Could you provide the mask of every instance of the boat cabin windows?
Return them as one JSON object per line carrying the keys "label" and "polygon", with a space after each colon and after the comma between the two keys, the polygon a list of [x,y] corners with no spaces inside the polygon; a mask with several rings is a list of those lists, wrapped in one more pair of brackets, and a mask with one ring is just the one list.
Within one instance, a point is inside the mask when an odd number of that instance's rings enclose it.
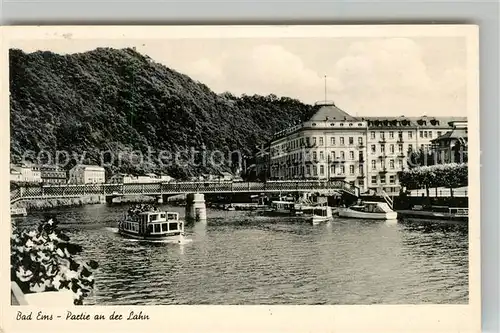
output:
{"label": "boat cabin windows", "polygon": [[161,219],[165,219],[165,213],[161,213],[160,216]]}
{"label": "boat cabin windows", "polygon": [[177,220],[178,218],[178,214],[174,213],[168,213],[167,216],[167,220]]}
{"label": "boat cabin windows", "polygon": [[172,231],[178,230],[178,224],[176,223],[169,223],[169,230]]}
{"label": "boat cabin windows", "polygon": [[150,217],[150,221],[154,221],[158,219],[158,214],[151,214]]}
{"label": "boat cabin windows", "polygon": [[167,232],[168,230],[168,224],[166,223],[162,223],[162,232]]}
{"label": "boat cabin windows", "polygon": [[161,225],[159,224],[155,224],[154,227],[154,232],[156,233],[160,233],[161,231]]}

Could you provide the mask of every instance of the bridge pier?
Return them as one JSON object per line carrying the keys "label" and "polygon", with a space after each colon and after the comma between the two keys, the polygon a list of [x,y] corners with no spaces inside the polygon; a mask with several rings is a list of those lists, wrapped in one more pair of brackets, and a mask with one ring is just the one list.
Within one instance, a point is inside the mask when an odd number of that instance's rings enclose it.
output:
{"label": "bridge pier", "polygon": [[189,220],[202,221],[206,220],[206,207],[205,202],[204,195],[199,193],[191,193],[186,195],[186,219]]}
{"label": "bridge pier", "polygon": [[162,204],[164,203],[164,199],[162,195],[158,196],[157,195],[156,200],[157,204]]}

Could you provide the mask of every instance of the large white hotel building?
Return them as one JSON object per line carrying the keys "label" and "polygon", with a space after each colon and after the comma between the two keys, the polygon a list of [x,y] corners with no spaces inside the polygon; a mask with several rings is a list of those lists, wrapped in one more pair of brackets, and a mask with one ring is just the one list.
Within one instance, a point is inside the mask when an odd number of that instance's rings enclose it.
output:
{"label": "large white hotel building", "polygon": [[340,179],[357,186],[364,191],[371,189],[375,190],[382,189],[389,193],[400,192],[398,172],[408,167],[407,160],[410,151],[430,148],[432,140],[444,134],[452,128],[450,123],[457,121],[466,121],[466,117],[432,117],[428,116],[416,117],[353,117],[332,103],[316,104],[317,111],[309,120],[275,134],[269,145],[269,152],[264,167],[268,176],[272,179],[288,180],[297,179]]}

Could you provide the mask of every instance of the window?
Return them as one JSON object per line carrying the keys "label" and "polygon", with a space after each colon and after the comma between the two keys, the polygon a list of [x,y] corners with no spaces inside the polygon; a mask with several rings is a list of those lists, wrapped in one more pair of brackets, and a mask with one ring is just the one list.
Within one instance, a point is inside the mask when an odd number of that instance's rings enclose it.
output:
{"label": "window", "polygon": [[390,148],[390,152],[391,154],[394,153],[395,149],[394,151],[394,145],[392,144],[388,147]]}
{"label": "window", "polygon": [[380,182],[381,184],[385,184],[386,182],[386,176],[384,175],[380,175]]}
{"label": "window", "polygon": [[380,146],[381,150],[381,153],[385,153],[385,144],[381,144],[381,148]]}
{"label": "window", "polygon": [[335,145],[336,144],[335,139],[335,137],[331,137],[331,145]]}
{"label": "window", "polygon": [[380,139],[383,140],[385,139],[385,134],[382,130],[382,132],[380,132]]}
{"label": "window", "polygon": [[390,161],[390,169],[394,169],[395,167],[395,162],[392,158]]}
{"label": "window", "polygon": [[313,137],[313,145],[316,145],[317,141],[316,137]]}
{"label": "window", "polygon": [[350,165],[349,167],[349,171],[352,176],[354,173],[354,169],[355,171],[354,166],[355,165]]}
{"label": "window", "polygon": [[344,145],[344,137],[340,137],[340,142],[339,140],[340,144],[340,145]]}
{"label": "window", "polygon": [[395,177],[396,176],[392,175],[390,176],[389,177],[389,183],[391,184],[395,184]]}
{"label": "window", "polygon": [[340,167],[340,174],[345,174],[345,167],[346,166],[342,165]]}
{"label": "window", "polygon": [[364,155],[363,151],[359,151],[358,156],[359,154],[359,161],[362,162],[364,161]]}
{"label": "window", "polygon": [[432,131],[429,131],[429,138],[432,138]]}
{"label": "window", "polygon": [[341,151],[340,154],[340,158],[341,160],[345,160],[345,155],[344,151]]}
{"label": "window", "polygon": [[309,175],[310,175],[311,171],[310,173],[310,165],[307,165],[306,168],[306,174]]}
{"label": "window", "polygon": [[319,140],[319,145],[322,146],[324,145],[323,137],[320,137]]}
{"label": "window", "polygon": [[161,232],[161,228],[160,224],[154,224],[154,231],[155,233],[159,233]]}
{"label": "window", "polygon": [[324,153],[322,150],[320,153],[320,160],[324,160]]}
{"label": "window", "polygon": [[442,132],[441,131],[437,131],[437,137],[440,137]]}
{"label": "window", "polygon": [[394,133],[395,132],[391,131],[389,133],[389,138],[392,139],[394,138]]}
{"label": "window", "polygon": [[376,170],[376,161],[374,160],[371,161],[372,169],[372,170]]}
{"label": "window", "polygon": [[398,152],[401,153],[403,152],[403,144],[398,144]]}
{"label": "window", "polygon": [[349,145],[353,145],[354,143],[354,138],[353,137],[349,137]]}
{"label": "window", "polygon": [[333,152],[332,150],[331,155],[332,160],[335,160],[336,156],[336,154],[334,150]]}
{"label": "window", "polygon": [[335,164],[331,166],[331,173],[335,175],[336,171],[336,165]]}
{"label": "window", "polygon": [[408,134],[408,139],[412,139],[412,133],[413,135],[412,131],[409,131]]}
{"label": "window", "polygon": [[363,179],[359,179],[358,181],[358,185],[359,187],[363,187],[364,185],[364,180]]}
{"label": "window", "polygon": [[168,230],[168,225],[167,223],[163,223],[162,226],[162,232],[167,232]]}
{"label": "window", "polygon": [[322,165],[320,165],[320,175],[324,175],[324,166]]}
{"label": "window", "polygon": [[359,174],[361,174],[362,176],[363,172],[363,165],[359,165]]}
{"label": "window", "polygon": [[362,137],[358,137],[358,143],[359,145],[363,145],[363,138]]}
{"label": "window", "polygon": [[423,131],[418,132],[420,133],[420,138],[423,138]]}
{"label": "window", "polygon": [[313,153],[313,160],[316,161],[317,159],[317,153],[315,150]]}
{"label": "window", "polygon": [[371,176],[371,184],[377,184],[377,176]]}
{"label": "window", "polygon": [[170,231],[177,230],[178,230],[178,226],[177,223],[169,223],[169,229]]}
{"label": "window", "polygon": [[428,131],[424,131],[424,138],[428,138]]}
{"label": "window", "polygon": [[382,169],[385,169],[385,161],[383,160],[381,160],[380,164]]}
{"label": "window", "polygon": [[354,160],[354,151],[350,151],[349,154],[350,159],[353,160]]}
{"label": "window", "polygon": [[371,145],[371,153],[374,154],[376,153],[376,146],[375,145]]}
{"label": "window", "polygon": [[403,169],[403,161],[401,160],[399,160],[399,168],[402,169]]}
{"label": "window", "polygon": [[370,134],[370,138],[373,139],[375,139],[375,133],[373,130]]}
{"label": "window", "polygon": [[314,165],[313,168],[313,176],[317,176],[317,169]]}

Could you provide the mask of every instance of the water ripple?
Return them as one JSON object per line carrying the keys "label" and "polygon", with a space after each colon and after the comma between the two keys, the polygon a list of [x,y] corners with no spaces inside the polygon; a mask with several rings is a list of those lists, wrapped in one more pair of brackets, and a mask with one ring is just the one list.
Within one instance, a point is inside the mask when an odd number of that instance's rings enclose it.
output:
{"label": "water ripple", "polygon": [[[186,231],[193,242],[185,245],[141,242],[126,240],[110,230],[127,207],[96,205],[73,209],[60,209],[55,211],[64,228],[68,228],[72,238],[84,247],[83,256],[97,260],[100,266],[96,272],[96,289],[88,301],[89,304],[118,305],[201,304],[426,304],[468,303],[468,231],[465,225],[421,222],[391,224],[380,222],[338,219],[327,225],[311,226],[298,219],[282,219],[247,216],[240,212],[224,212],[210,211],[208,222],[186,225]],[[42,215],[34,214],[19,223],[35,223]],[[183,209],[173,208],[182,213]]]}

